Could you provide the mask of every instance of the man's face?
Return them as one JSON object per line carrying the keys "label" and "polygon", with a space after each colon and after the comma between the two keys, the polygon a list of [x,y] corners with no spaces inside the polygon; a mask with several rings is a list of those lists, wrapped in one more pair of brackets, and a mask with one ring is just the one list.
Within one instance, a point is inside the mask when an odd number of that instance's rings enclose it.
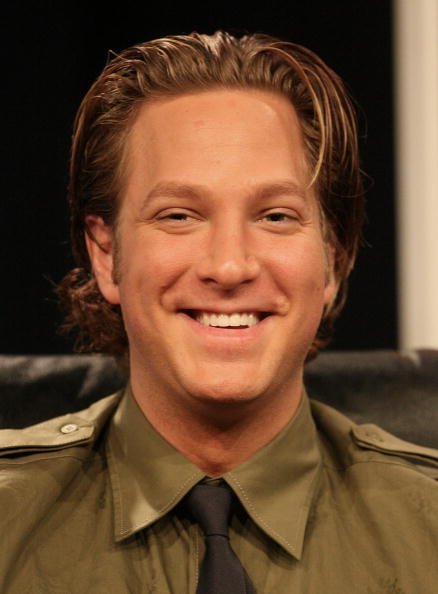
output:
{"label": "man's face", "polygon": [[[336,289],[331,272],[331,250],[324,245],[315,194],[307,188],[309,180],[301,134],[295,112],[285,98],[264,91],[248,90],[216,90],[159,100],[142,106],[128,140],[127,182],[123,192],[117,230],[117,259],[116,284],[109,278],[114,257],[111,246],[108,266],[94,266],[103,295],[112,303],[120,303],[130,346],[131,382],[179,402],[245,401],[272,398],[300,383],[303,364],[320,321],[324,306],[332,300]],[[110,230],[96,226],[92,233],[104,243]]]}

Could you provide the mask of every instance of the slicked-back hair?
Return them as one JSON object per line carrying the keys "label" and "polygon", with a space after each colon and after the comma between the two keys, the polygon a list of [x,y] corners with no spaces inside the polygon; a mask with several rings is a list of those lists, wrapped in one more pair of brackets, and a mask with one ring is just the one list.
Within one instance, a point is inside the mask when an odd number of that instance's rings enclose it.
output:
{"label": "slicked-back hair", "polygon": [[326,310],[309,353],[309,359],[330,339],[334,320],[342,308],[346,298],[348,277],[354,263],[360,242],[364,211],[364,200],[358,150],[358,136],[355,114],[351,99],[340,78],[313,52],[299,45],[261,34],[247,35],[239,38],[218,30],[214,35],[195,34],[171,36],[136,45],[114,55],[83,99],[75,119],[71,157],[69,194],[72,248],[77,265],[60,283],[58,291],[67,314],[64,330],[78,330],[76,345],[77,349],[107,353],[126,361],[128,342],[119,306],[110,305],[101,295],[92,271],[85,243],[86,216],[92,214],[102,217],[105,222],[115,228],[123,193],[127,138],[141,106],[149,101],[213,89],[256,89],[277,92],[288,99],[296,111],[303,135],[306,159],[319,203],[325,239],[332,247],[335,256],[334,271],[339,287],[337,298]]}

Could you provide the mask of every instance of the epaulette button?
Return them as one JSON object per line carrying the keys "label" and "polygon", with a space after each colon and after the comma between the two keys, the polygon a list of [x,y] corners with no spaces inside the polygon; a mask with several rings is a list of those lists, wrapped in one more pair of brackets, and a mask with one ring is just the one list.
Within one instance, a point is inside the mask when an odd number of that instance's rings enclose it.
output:
{"label": "epaulette button", "polygon": [[70,424],[66,424],[61,427],[60,430],[63,434],[69,434],[78,430],[78,425],[73,423],[68,423]]}
{"label": "epaulette button", "polygon": [[379,432],[371,430],[372,429],[367,429],[365,432],[365,436],[371,439],[379,442],[382,443],[385,441],[382,437]]}

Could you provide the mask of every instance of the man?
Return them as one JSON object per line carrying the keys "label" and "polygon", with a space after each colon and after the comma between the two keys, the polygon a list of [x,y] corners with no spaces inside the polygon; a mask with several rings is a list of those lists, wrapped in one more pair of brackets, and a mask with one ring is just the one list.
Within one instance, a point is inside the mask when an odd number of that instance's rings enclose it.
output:
{"label": "man", "polygon": [[[78,114],[73,139],[70,192],[73,246],[79,266],[64,281],[61,290],[70,310],[69,325],[79,324],[82,343],[95,350],[113,354],[129,372],[129,388],[82,411],[27,430],[42,437],[29,453],[25,431],[14,435],[15,445],[2,460],[10,492],[3,524],[3,592],[222,592],[431,593],[438,582],[437,551],[438,487],[428,466],[438,465],[438,454],[405,443],[403,453],[378,433],[367,437],[337,411],[308,400],[303,385],[303,366],[327,340],[333,321],[344,303],[347,278],[355,259],[364,212],[353,108],[340,80],[317,56],[302,47],[259,35],[237,39],[220,31],[211,37],[195,34],[152,41],[126,50],[111,61],[85,97]],[[410,453],[421,462],[416,467],[408,459]]]}

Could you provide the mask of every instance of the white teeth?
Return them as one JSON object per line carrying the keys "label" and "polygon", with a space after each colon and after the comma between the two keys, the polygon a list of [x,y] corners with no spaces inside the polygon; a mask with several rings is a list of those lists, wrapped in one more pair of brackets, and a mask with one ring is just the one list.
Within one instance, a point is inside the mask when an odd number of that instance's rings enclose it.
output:
{"label": "white teeth", "polygon": [[[246,315],[244,314],[240,315],[236,313],[235,313],[230,316],[229,317],[229,325],[235,327],[243,325],[248,325],[244,322],[246,322]],[[225,315],[224,318],[226,317]]]}
{"label": "white teeth", "polygon": [[207,326],[222,327],[251,327],[258,323],[259,319],[258,315],[254,313],[243,313],[221,314],[210,314],[205,312],[201,312],[196,315],[196,320],[203,325]]}

